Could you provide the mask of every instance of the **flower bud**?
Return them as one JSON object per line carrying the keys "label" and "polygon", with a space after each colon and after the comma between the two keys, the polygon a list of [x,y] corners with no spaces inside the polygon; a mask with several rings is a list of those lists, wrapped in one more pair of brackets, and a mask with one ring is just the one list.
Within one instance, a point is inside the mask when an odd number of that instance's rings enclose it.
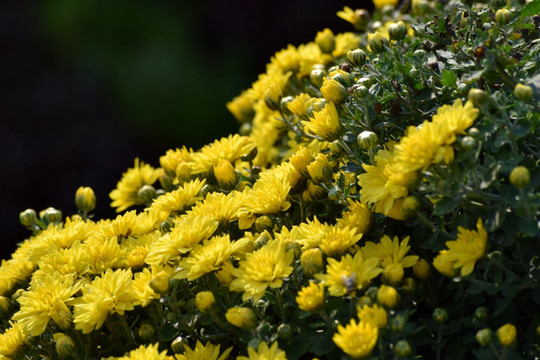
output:
{"label": "flower bud", "polygon": [[156,334],[156,330],[154,326],[149,322],[143,322],[139,328],[137,332],[138,337],[144,342],[149,342],[153,340]]}
{"label": "flower bud", "polygon": [[174,222],[170,219],[168,219],[160,223],[159,228],[160,232],[163,234],[169,233],[174,226]]}
{"label": "flower bud", "polygon": [[502,26],[507,24],[512,20],[513,14],[508,10],[504,8],[497,10],[495,14],[495,20],[498,24]]}
{"label": "flower bud", "polygon": [[75,199],[75,203],[78,209],[84,212],[88,212],[94,210],[96,206],[96,197],[92,188],[88,187],[79,187],[76,192]]}
{"label": "flower bud", "polygon": [[18,299],[24,294],[25,290],[23,289],[18,289],[12,294],[11,299],[14,303],[18,302]]}
{"label": "flower bud", "polygon": [[369,94],[369,91],[367,87],[363,85],[358,85],[354,87],[354,94],[357,98],[361,99],[365,97]]}
{"label": "flower bud", "polygon": [[377,293],[377,302],[383,306],[387,308],[392,308],[396,306],[398,302],[399,298],[399,294],[398,293],[394,287],[385,285],[381,285]]}
{"label": "flower bud", "polygon": [[289,109],[288,107],[291,102],[294,101],[295,97],[293,96],[285,96],[287,97],[283,97],[280,102],[280,107],[283,112],[287,115],[291,115],[292,113]]}
{"label": "flower bud", "polygon": [[374,148],[377,144],[378,140],[378,138],[377,134],[371,131],[362,131],[357,137],[357,142],[360,148],[365,150]]}
{"label": "flower bud", "polygon": [[188,343],[187,339],[181,336],[178,336],[172,341],[171,345],[171,349],[176,355],[185,351],[185,347]]}
{"label": "flower bud", "polygon": [[53,336],[55,343],[55,348],[58,355],[63,358],[66,358],[73,355],[75,348],[75,344],[71,338],[65,334],[61,333],[54,333]]}
{"label": "flower bud", "polygon": [[361,308],[366,305],[369,306],[371,306],[373,303],[372,299],[368,296],[364,295],[358,299],[357,305],[360,309]]}
{"label": "flower bud", "polygon": [[244,123],[240,126],[239,130],[239,134],[243,136],[248,136],[251,132],[252,127],[251,123]]}
{"label": "flower bud", "polygon": [[506,347],[509,346],[515,341],[517,333],[516,327],[514,325],[507,323],[499,328],[496,332],[496,335],[501,345]]}
{"label": "flower bud", "polygon": [[255,230],[260,233],[266,230],[270,231],[274,228],[274,223],[272,219],[268,216],[267,215],[263,215],[263,216],[258,217],[256,221],[255,222]]}
{"label": "flower bud", "polygon": [[412,349],[408,341],[404,340],[400,340],[395,343],[394,349],[394,353],[399,357],[407,357],[412,354]]}
{"label": "flower bud", "polygon": [[525,102],[529,101],[532,97],[533,93],[532,87],[519,83],[515,86],[514,91],[514,96],[519,100]]}
{"label": "flower bud", "polygon": [[389,25],[388,30],[390,40],[394,40],[398,41],[403,39],[407,33],[407,28],[404,22],[403,21],[399,21],[396,23],[392,23],[394,24]]}
{"label": "flower bud", "polygon": [[270,237],[267,231],[265,231],[259,235],[257,239],[255,239],[254,244],[254,248],[257,250],[261,248],[269,242]]}
{"label": "flower bud", "polygon": [[37,215],[35,211],[32,209],[26,209],[26,210],[20,213],[19,215],[19,219],[21,224],[26,227],[32,227],[35,223],[37,219]]}
{"label": "flower bud", "polygon": [[383,272],[383,279],[390,284],[395,286],[400,284],[403,278],[404,274],[404,270],[402,265],[398,263],[392,263],[387,266],[386,267]]}
{"label": "flower bud", "polygon": [[411,6],[413,14],[417,16],[423,16],[429,13],[432,9],[430,3],[426,0],[412,0]]}
{"label": "flower bud", "polygon": [[492,330],[488,328],[485,328],[478,331],[475,336],[477,342],[482,346],[486,346],[490,344],[492,340],[492,334],[493,334]]}
{"label": "flower bud", "polygon": [[391,319],[389,323],[390,329],[394,332],[400,332],[404,329],[407,322],[407,320],[403,315],[397,314],[399,315],[396,315]]}
{"label": "flower bud", "polygon": [[491,3],[492,8],[501,8],[507,5],[507,0],[492,0]]}
{"label": "flower bud", "polygon": [[140,204],[151,204],[153,200],[157,197],[156,189],[151,185],[143,185],[137,192],[137,199]]}
{"label": "flower bud", "polygon": [[516,166],[511,172],[509,178],[510,182],[514,187],[519,188],[523,188],[527,187],[530,181],[530,175],[529,171],[526,167],[522,166]]}
{"label": "flower bud", "polygon": [[445,323],[448,319],[448,313],[446,309],[440,308],[436,308],[433,313],[432,317],[434,321],[440,324],[441,324]]}
{"label": "flower bud", "polygon": [[13,308],[13,305],[10,299],[6,297],[2,296],[0,296],[0,319],[6,319],[11,317],[11,312]]}
{"label": "flower bud", "polygon": [[381,53],[385,50],[385,47],[389,46],[389,42],[387,38],[379,32],[374,32],[376,33],[369,33],[368,36],[368,44],[371,51],[371,52],[376,54]]}
{"label": "flower bud", "polygon": [[195,300],[196,306],[199,311],[203,313],[205,313],[209,311],[211,307],[215,304],[216,301],[214,296],[212,292],[210,291],[202,291],[198,293],[197,294]]}
{"label": "flower bud", "polygon": [[484,90],[483,90],[476,88],[471,88],[468,93],[468,99],[472,102],[474,106],[479,107],[487,101],[488,97]]}
{"label": "flower bud", "polygon": [[150,282],[149,286],[153,289],[152,290],[158,294],[164,294],[168,292],[170,284],[170,278],[168,274],[164,271],[161,271],[154,276]]}
{"label": "flower bud", "polygon": [[322,251],[318,248],[312,248],[302,252],[300,259],[301,264],[305,274],[308,276],[318,273],[322,270],[323,262],[323,256]]}
{"label": "flower bud", "polygon": [[314,159],[314,158],[311,152],[308,148],[303,147],[294,154],[294,155],[290,157],[289,161],[297,171],[304,176],[308,176],[307,167]]}
{"label": "flower bud", "polygon": [[327,74],[325,70],[323,69],[313,69],[310,74],[310,80],[313,85],[317,87],[321,87]]}
{"label": "flower bud", "polygon": [[413,195],[409,195],[403,199],[402,206],[401,204],[401,209],[403,213],[406,217],[413,217],[417,212],[420,207],[420,205],[419,201],[417,197]]}
{"label": "flower bud", "polygon": [[59,210],[52,207],[50,207],[40,212],[40,217],[47,225],[52,223],[56,223],[60,221],[62,218],[62,212]]}
{"label": "flower bud", "polygon": [[352,23],[356,30],[364,30],[367,26],[368,25],[371,18],[369,11],[365,9],[356,9],[353,16]]}
{"label": "flower bud", "polygon": [[257,317],[255,313],[251,308],[243,307],[235,307],[227,310],[226,315],[225,313],[226,320],[230,323],[235,326],[246,330],[251,329],[255,327],[257,323]]}
{"label": "flower bud", "polygon": [[357,66],[361,66],[365,64],[366,58],[366,53],[361,49],[356,49],[354,50],[349,50],[346,55],[347,59],[352,65]]}
{"label": "flower bud", "polygon": [[313,181],[318,183],[327,181],[332,178],[332,168],[325,154],[319,153],[314,161],[310,163],[307,167],[308,172],[311,177]]}
{"label": "flower bud", "polygon": [[467,150],[471,150],[476,149],[477,143],[476,139],[474,137],[470,136],[466,136],[461,139],[460,143],[463,149],[467,151]]}
{"label": "flower bud", "polygon": [[294,334],[294,330],[291,325],[283,323],[278,327],[277,332],[278,338],[284,340],[290,340],[291,338]]}
{"label": "flower bud", "polygon": [[404,278],[402,283],[401,288],[404,292],[411,294],[414,293],[417,289],[417,284],[413,277],[407,277],[405,278]]}
{"label": "flower bud", "polygon": [[336,44],[335,37],[331,30],[327,28],[326,28],[322,31],[318,32],[315,38],[315,43],[318,45],[322,52],[327,54],[331,53],[334,49]]}
{"label": "flower bud", "polygon": [[304,201],[314,201],[322,198],[326,195],[326,191],[320,186],[315,184],[311,181],[308,181],[308,184],[302,195]]}
{"label": "flower bud", "polygon": [[214,175],[220,187],[227,189],[231,189],[236,185],[237,179],[237,175],[235,170],[233,166],[229,160],[223,158],[218,160],[218,164],[213,166]]}
{"label": "flower bud", "polygon": [[428,263],[425,259],[421,259],[415,263],[412,268],[414,276],[418,279],[420,280],[424,280],[428,278],[431,272],[430,267]]}
{"label": "flower bud", "polygon": [[282,93],[281,88],[276,84],[271,84],[265,91],[263,97],[266,105],[269,109],[274,110],[274,111],[279,109],[280,101],[281,103]]}
{"label": "flower bud", "polygon": [[343,104],[347,100],[348,94],[347,89],[340,83],[336,80],[332,79],[324,78],[322,88],[321,86],[320,90],[326,100],[334,102],[336,104]]}
{"label": "flower bud", "polygon": [[475,320],[481,321],[486,321],[489,315],[488,310],[486,307],[478,307],[475,311],[475,316],[474,314]]}

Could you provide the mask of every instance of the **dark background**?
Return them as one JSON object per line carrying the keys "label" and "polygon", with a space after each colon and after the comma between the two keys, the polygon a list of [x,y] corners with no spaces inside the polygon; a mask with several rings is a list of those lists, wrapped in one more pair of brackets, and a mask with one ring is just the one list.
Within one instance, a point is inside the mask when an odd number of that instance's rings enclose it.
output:
{"label": "dark background", "polygon": [[185,145],[197,149],[215,139],[237,131],[238,125],[224,104],[252,85],[273,54],[291,43],[296,46],[313,40],[317,32],[329,27],[335,32],[352,31],[352,27],[334,14],[345,5],[355,8],[371,8],[371,1],[274,1],[270,2],[218,0],[208,1],[76,0],[6,0],[0,7],[0,198],[1,258],[8,259],[16,244],[32,235],[18,221],[18,213],[30,207],[38,212],[52,205],[67,215],[75,214],[74,195],[78,186],[92,186],[97,196],[96,219],[115,216],[108,195],[136,158],[159,167],[159,157],[169,149]]}

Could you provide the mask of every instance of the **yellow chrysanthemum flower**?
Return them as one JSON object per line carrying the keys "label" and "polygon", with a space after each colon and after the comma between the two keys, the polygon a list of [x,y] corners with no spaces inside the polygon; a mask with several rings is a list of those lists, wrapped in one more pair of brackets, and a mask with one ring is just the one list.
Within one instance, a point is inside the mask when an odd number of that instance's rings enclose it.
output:
{"label": "yellow chrysanthemum flower", "polygon": [[199,192],[204,185],[206,180],[195,179],[195,180],[185,183],[177,189],[163,195],[154,200],[154,201],[148,209],[148,211],[156,211],[165,212],[167,216],[172,213],[184,211],[184,210],[203,198],[198,196]]}
{"label": "yellow chrysanthemum flower", "polygon": [[226,106],[229,111],[236,119],[240,123],[245,123],[250,121],[253,117],[254,113],[253,108],[253,104],[255,101],[252,97],[248,95],[247,91],[243,91],[240,95],[235,97],[233,100],[226,103]]}
{"label": "yellow chrysanthemum flower", "polygon": [[127,238],[131,236],[142,235],[153,229],[149,224],[144,224],[140,216],[134,211],[130,211],[118,216],[113,221],[102,221],[98,224],[103,235],[109,238],[116,237],[120,239]]}
{"label": "yellow chrysanthemum flower", "polygon": [[155,183],[159,177],[162,169],[156,169],[151,166],[140,161],[136,157],[134,167],[129,169],[123,174],[121,179],[117,184],[117,186],[109,195],[112,200],[111,206],[115,208],[118,213],[134,205],[140,205],[145,202],[137,196],[139,190],[145,185],[151,185]]}
{"label": "yellow chrysanthemum flower", "polygon": [[301,78],[310,74],[313,69],[315,65],[322,64],[326,64],[332,60],[332,56],[328,54],[324,54],[319,47],[315,42],[309,42],[309,43],[298,46],[297,51],[299,56],[300,62],[300,68],[297,77]]}
{"label": "yellow chrysanthemum flower", "polygon": [[210,216],[217,221],[225,224],[237,220],[242,205],[241,200],[241,193],[234,191],[227,194],[216,192],[208,193],[204,199],[193,206],[187,213],[190,216],[198,217],[206,215]]}
{"label": "yellow chrysanthemum flower", "polygon": [[246,307],[234,307],[228,309],[225,315],[227,321],[231,324],[237,327],[244,329],[251,329],[255,327],[258,321],[256,313],[250,308]]}
{"label": "yellow chrysanthemum flower", "polygon": [[325,140],[332,141],[336,139],[341,129],[341,125],[335,104],[332,101],[327,102],[322,110],[313,112],[313,117],[308,121],[301,121],[308,133],[314,134],[320,136]]}
{"label": "yellow chrysanthemum flower", "polygon": [[248,348],[248,357],[242,356],[238,356],[235,360],[287,360],[286,353],[278,348],[278,343],[274,342],[269,348],[266,342],[262,341],[259,345],[258,349],[256,350],[252,348]]}
{"label": "yellow chrysanthemum flower", "polygon": [[322,223],[314,216],[313,220],[306,220],[306,222],[303,222],[298,226],[299,230],[297,236],[297,242],[301,245],[303,250],[320,247],[320,243],[328,231],[330,230],[331,226],[326,223]]}
{"label": "yellow chrysanthemum flower", "polygon": [[300,66],[300,62],[297,50],[293,45],[289,44],[286,48],[279,51],[274,54],[271,58],[271,63],[276,69],[285,74],[291,71],[293,72],[297,72]]}
{"label": "yellow chrysanthemum flower", "polygon": [[125,266],[125,253],[120,245],[116,236],[108,239],[101,237],[93,237],[84,243],[87,253],[88,264],[90,267],[89,272],[93,274],[99,274],[109,269]]}
{"label": "yellow chrysanthemum flower", "polygon": [[373,5],[374,3],[375,8],[380,9],[384,7],[385,6],[390,6],[394,7],[399,4],[399,0],[373,0]]}
{"label": "yellow chrysanthemum flower", "polygon": [[446,255],[449,261],[453,262],[453,269],[460,269],[461,276],[467,276],[473,271],[476,261],[483,257],[485,253],[487,244],[487,233],[483,226],[482,220],[479,218],[477,222],[477,231],[473,230],[465,229],[459,225],[458,230],[458,235],[457,240],[445,242],[448,249]]}
{"label": "yellow chrysanthemum flower", "polygon": [[158,343],[151,345],[141,345],[136,349],[129,352],[129,353],[122,357],[116,358],[112,358],[119,360],[171,360],[175,359],[171,356],[168,356],[166,350],[159,352],[158,348],[160,343]]}
{"label": "yellow chrysanthemum flower", "polygon": [[324,286],[321,284],[317,284],[314,282],[310,282],[310,284],[304,287],[298,292],[298,296],[296,297],[296,301],[300,309],[307,312],[314,312],[321,308],[324,301]]}
{"label": "yellow chrysanthemum flower", "polygon": [[232,347],[226,349],[220,356],[220,345],[214,345],[208,341],[205,346],[198,340],[195,346],[192,350],[188,345],[182,354],[175,355],[175,359],[180,360],[203,360],[201,359],[210,360],[224,360],[228,358],[229,354],[232,350]]}
{"label": "yellow chrysanthemum flower", "polygon": [[109,269],[101,276],[96,278],[89,284],[84,285],[82,289],[82,296],[71,301],[74,306],[73,322],[75,323],[75,328],[86,334],[100,328],[110,314],[116,313],[123,315],[125,311],[133,310],[134,306],[137,302],[137,297],[132,290],[132,273],[130,269],[113,271]]}
{"label": "yellow chrysanthemum flower", "polygon": [[0,295],[3,295],[11,290],[15,284],[27,282],[29,277],[30,277],[36,266],[36,264],[32,262],[26,260],[14,259],[13,258],[8,260],[2,260],[0,268]]}
{"label": "yellow chrysanthemum flower", "polygon": [[62,275],[71,275],[78,279],[89,271],[89,259],[88,248],[79,241],[75,241],[70,248],[64,249],[59,249],[53,246],[51,246],[48,254],[42,257],[38,264],[39,269],[35,271],[32,277],[35,280],[43,280],[47,275],[51,275],[55,273]]}
{"label": "yellow chrysanthemum flower", "polygon": [[235,252],[245,246],[248,240],[245,238],[235,241],[231,241],[229,235],[227,234],[223,236],[217,236],[205,241],[201,244],[195,245],[189,256],[182,260],[179,265],[181,270],[174,275],[174,278],[181,279],[186,278],[191,281],[213,271],[218,271],[231,256]]}
{"label": "yellow chrysanthemum flower", "polygon": [[18,349],[22,346],[27,335],[23,330],[23,326],[17,322],[10,322],[10,326],[6,328],[4,332],[0,334],[0,359],[5,356],[5,359],[9,360],[12,355],[16,353]]}
{"label": "yellow chrysanthemum flower", "polygon": [[361,250],[365,259],[374,258],[378,259],[383,270],[383,276],[393,284],[397,284],[402,280],[404,273],[403,269],[406,268],[411,267],[418,261],[419,257],[415,255],[406,255],[410,249],[409,243],[409,235],[400,243],[396,235],[392,241],[387,235],[384,235],[377,244],[370,241],[366,242],[364,246]]}
{"label": "yellow chrysanthemum flower", "polygon": [[343,227],[347,226],[354,230],[358,233],[362,234],[366,233],[368,229],[371,222],[372,217],[372,213],[366,205],[358,201],[355,201],[351,199],[347,199],[349,204],[348,211],[344,211],[341,218],[338,218],[337,221],[338,226]]}
{"label": "yellow chrysanthemum flower", "polygon": [[[444,105],[437,109],[437,113],[432,117],[432,122],[437,124],[440,123],[445,125],[452,134],[461,134],[473,124],[479,113],[478,109],[474,107],[471,101],[467,101],[465,106],[459,98],[451,105]],[[447,139],[446,144],[452,143],[456,138]]]}
{"label": "yellow chrysanthemum flower", "polygon": [[193,154],[194,162],[192,166],[192,173],[195,174],[206,173],[212,170],[212,168],[218,164],[220,159],[226,159],[233,162],[245,155],[249,154],[257,145],[248,137],[236,134],[216,140],[211,144],[204,146],[200,151]]}
{"label": "yellow chrysanthemum flower", "polygon": [[176,171],[178,167],[183,163],[189,163],[193,161],[193,149],[188,149],[184,146],[182,149],[178,149],[174,150],[171,149],[167,151],[165,155],[161,156],[159,160],[160,164],[164,171],[167,175],[174,179],[176,176]]}
{"label": "yellow chrysanthemum flower", "polygon": [[340,57],[346,54],[349,50],[353,50],[359,48],[360,44],[360,37],[351,32],[341,33],[336,35],[335,40],[335,48],[331,54],[335,57]]}
{"label": "yellow chrysanthemum flower", "polygon": [[378,328],[382,328],[386,326],[388,319],[387,312],[384,308],[380,307],[376,304],[372,306],[366,305],[357,308],[357,314],[359,319],[363,322],[368,323]]}
{"label": "yellow chrysanthemum flower", "polygon": [[331,226],[321,240],[320,245],[320,249],[328,256],[333,256],[341,254],[347,251],[353,246],[361,239],[363,235],[348,227]]}
{"label": "yellow chrysanthemum flower", "polygon": [[54,273],[45,277],[42,282],[32,282],[29,290],[24,292],[19,298],[20,310],[13,315],[12,319],[18,322],[22,326],[24,333],[34,336],[40,336],[46,329],[48,324],[51,319],[59,326],[64,329],[70,326],[72,318],[72,314],[67,305],[70,301],[74,299],[74,294],[80,289],[80,284],[74,283],[74,278],[70,275],[62,275]]}
{"label": "yellow chrysanthemum flower", "polygon": [[367,287],[372,279],[379,275],[383,270],[379,267],[379,263],[378,259],[374,258],[364,260],[361,252],[357,252],[353,257],[349,254],[344,255],[339,261],[332,258],[327,259],[328,263],[326,269],[326,274],[314,274],[315,278],[321,280],[324,286],[328,287],[330,295],[338,297],[343,296],[347,294]]}
{"label": "yellow chrysanthemum flower", "polygon": [[339,325],[337,331],[332,338],[335,344],[344,352],[353,358],[360,358],[369,355],[372,351],[377,341],[378,335],[378,327],[367,322],[361,321],[357,324],[355,319],[351,319],[350,323],[346,326]]}
{"label": "yellow chrysanthemum flower", "polygon": [[262,297],[268,287],[275,288],[280,288],[283,283],[283,278],[287,277],[292,273],[293,269],[291,265],[294,259],[294,252],[291,250],[286,251],[286,243],[274,239],[253,253],[247,254],[245,260],[240,261],[239,268],[232,273],[237,277],[230,285],[230,289],[234,291],[243,291],[243,300],[245,301],[252,298],[256,301]]}
{"label": "yellow chrysanthemum flower", "polygon": [[442,274],[448,277],[452,277],[456,276],[456,270],[454,269],[454,265],[455,261],[451,260],[449,256],[448,250],[441,250],[438,255],[434,258],[433,262],[433,266]]}

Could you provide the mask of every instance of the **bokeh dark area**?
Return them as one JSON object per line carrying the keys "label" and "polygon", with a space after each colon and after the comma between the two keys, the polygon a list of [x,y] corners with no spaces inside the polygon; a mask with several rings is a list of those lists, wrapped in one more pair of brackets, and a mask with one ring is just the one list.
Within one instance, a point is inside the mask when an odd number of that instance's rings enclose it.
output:
{"label": "bokeh dark area", "polygon": [[92,186],[97,196],[96,219],[115,216],[108,196],[125,170],[133,165],[135,157],[159,167],[159,158],[167,149],[185,146],[197,149],[215,139],[237,131],[238,125],[224,104],[250,86],[275,52],[290,44],[297,45],[313,40],[317,32],[328,26],[333,32],[351,31],[352,27],[334,14],[345,5],[355,8],[370,8],[372,2],[352,1],[218,1],[62,0],[7,0],[0,5],[0,198],[1,254],[3,259],[9,258],[17,243],[32,235],[18,221],[18,213],[29,207],[39,211],[51,206],[61,209],[66,216],[75,213],[74,194],[78,186]]}

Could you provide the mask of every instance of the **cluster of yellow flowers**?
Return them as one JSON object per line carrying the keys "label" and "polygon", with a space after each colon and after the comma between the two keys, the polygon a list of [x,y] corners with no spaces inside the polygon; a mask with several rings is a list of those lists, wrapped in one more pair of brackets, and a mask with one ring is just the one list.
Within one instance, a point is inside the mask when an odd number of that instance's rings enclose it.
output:
{"label": "cluster of yellow flowers", "polygon": [[[286,352],[278,347],[277,337],[269,338],[252,347],[231,346],[225,349],[197,334],[195,317],[190,324],[179,316],[185,310],[208,315],[223,332],[253,331],[265,316],[260,306],[272,298],[281,313],[274,315],[287,324],[287,309],[297,308],[309,316],[327,316],[323,310],[329,299],[355,299],[356,314],[337,326],[330,336],[340,350],[354,359],[370,355],[399,303],[401,292],[410,290],[413,276],[420,281],[428,277],[431,263],[442,275],[465,277],[473,272],[476,262],[486,254],[488,235],[479,217],[476,231],[459,227],[457,237],[445,243],[447,247],[433,258],[417,249],[415,236],[398,236],[387,228],[373,226],[375,217],[400,221],[412,216],[421,204],[411,193],[429,181],[430,167],[452,165],[456,141],[475,121],[480,111],[469,101],[458,100],[438,107],[395,137],[379,140],[374,124],[364,124],[345,104],[365,95],[364,85],[347,68],[364,65],[367,57],[376,62],[377,54],[411,32],[402,19],[379,25],[371,34],[353,33],[334,34],[328,28],[318,33],[313,42],[296,47],[291,45],[275,54],[256,83],[226,105],[241,124],[240,134],[226,136],[196,151],[186,148],[170,150],[160,158],[159,169],[135,159],[134,167],[127,170],[110,195],[113,207],[119,212],[139,206],[110,220],[94,221],[88,214],[95,206],[95,196],[90,188],[80,188],[75,197],[80,214],[64,218],[52,211],[38,215],[29,211],[21,214],[21,221],[35,232],[0,267],[0,310],[10,321],[0,336],[0,359],[21,358],[20,351],[38,337],[51,332],[59,356],[68,357],[76,346],[97,347],[97,353],[106,353],[106,345],[86,340],[117,327],[130,334],[133,327],[145,328],[139,322],[127,323],[128,314],[157,313],[160,319],[148,326],[149,333],[172,322],[187,329],[181,342],[161,341],[140,329],[138,336],[148,343],[137,347],[130,343],[128,353],[107,359],[225,359],[238,353],[237,360],[286,359]],[[366,29],[369,14],[347,8],[337,14],[362,31]],[[512,329],[500,329],[503,345],[513,343]],[[376,0],[376,9],[397,7],[397,1]],[[433,195],[426,203],[437,203],[441,199]],[[413,7],[422,10],[418,1],[413,1]]]}

